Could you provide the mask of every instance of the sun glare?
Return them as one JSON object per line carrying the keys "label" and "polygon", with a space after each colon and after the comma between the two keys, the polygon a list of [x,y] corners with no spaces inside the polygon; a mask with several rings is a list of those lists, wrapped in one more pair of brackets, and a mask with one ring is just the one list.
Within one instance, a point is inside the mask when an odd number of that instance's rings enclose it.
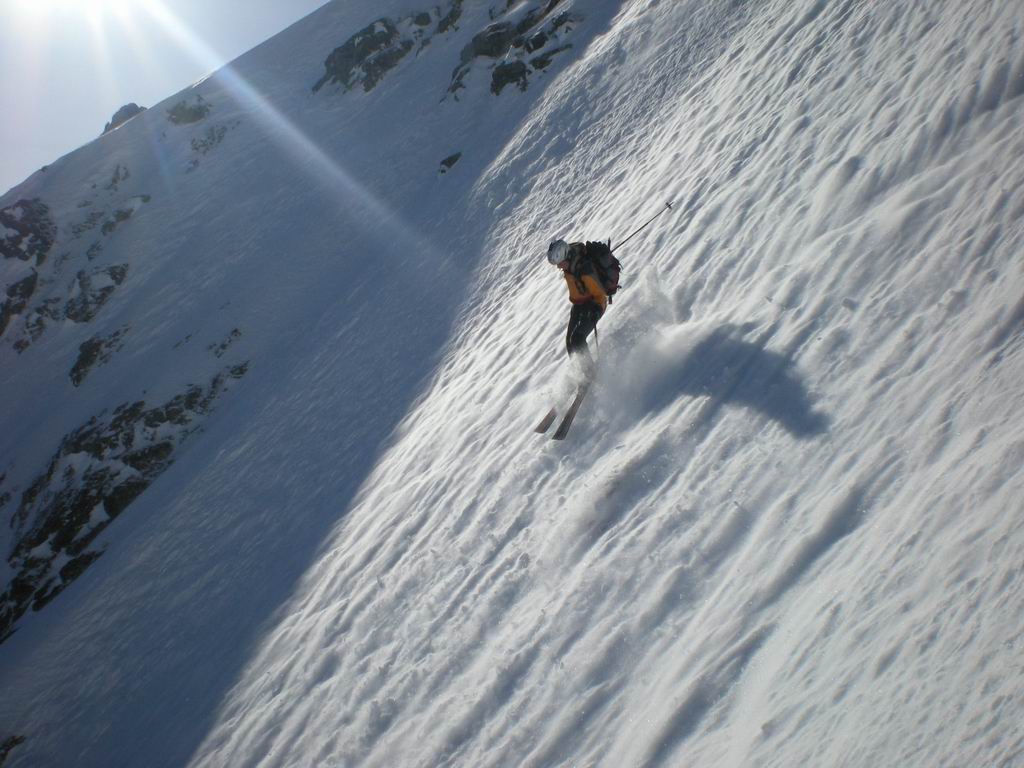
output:
{"label": "sun glare", "polygon": [[94,18],[106,15],[123,16],[145,4],[146,0],[14,0],[14,6],[22,15],[30,17],[41,17],[59,14],[66,15],[77,15],[89,18]]}
{"label": "sun glare", "polygon": [[[440,255],[382,199],[375,195],[284,113],[279,110],[233,67],[225,67],[224,58],[170,10],[164,0],[0,0],[18,11],[27,37],[46,43],[48,29],[58,21],[67,22],[77,31],[79,21],[83,33],[91,38],[93,51],[93,71],[97,74],[99,87],[110,89],[110,103],[125,103],[129,100],[113,91],[116,73],[108,55],[110,35],[136,29],[157,29],[174,43],[187,56],[210,72],[217,72],[221,84],[235,101],[268,129],[268,133],[309,173],[324,186],[325,192],[336,194],[349,204],[355,202],[370,215],[370,221],[381,222],[411,246],[442,259]],[[138,52],[138,66],[146,66],[146,50]],[[140,35],[129,35],[129,47]]]}

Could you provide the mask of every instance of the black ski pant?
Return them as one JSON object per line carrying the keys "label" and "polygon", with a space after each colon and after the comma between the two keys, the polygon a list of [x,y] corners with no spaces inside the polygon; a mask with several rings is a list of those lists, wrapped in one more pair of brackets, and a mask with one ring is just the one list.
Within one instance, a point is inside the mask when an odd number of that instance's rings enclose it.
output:
{"label": "black ski pant", "polygon": [[588,302],[572,305],[567,331],[566,339],[567,351],[570,356],[582,352],[591,358],[586,340],[587,336],[596,329],[597,324],[603,313],[601,308],[596,302]]}

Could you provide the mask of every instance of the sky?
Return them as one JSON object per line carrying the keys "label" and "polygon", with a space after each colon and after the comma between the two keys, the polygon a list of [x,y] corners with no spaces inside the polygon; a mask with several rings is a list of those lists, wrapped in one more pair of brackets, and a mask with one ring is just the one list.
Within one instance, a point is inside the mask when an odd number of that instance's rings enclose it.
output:
{"label": "sky", "polygon": [[[322,5],[326,0],[83,0],[0,0],[0,68],[5,74],[0,80],[0,103],[6,118],[0,122],[0,193],[6,192],[40,168],[99,136],[118,108],[132,102],[148,107],[167,98],[219,66],[239,56]],[[188,45],[182,29],[194,36],[199,45]]]}

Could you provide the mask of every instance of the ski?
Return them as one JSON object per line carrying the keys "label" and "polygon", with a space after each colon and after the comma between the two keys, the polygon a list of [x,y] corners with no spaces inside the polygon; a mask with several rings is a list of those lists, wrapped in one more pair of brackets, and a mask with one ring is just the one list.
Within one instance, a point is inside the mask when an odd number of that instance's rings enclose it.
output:
{"label": "ski", "polygon": [[542,419],[535,429],[535,433],[543,434],[548,430],[555,420],[557,416],[557,408],[552,407],[548,413]]}
{"label": "ski", "polygon": [[563,440],[567,435],[577,413],[589,388],[589,384],[585,383],[580,386],[576,396],[562,420],[558,428],[551,438],[555,440]]}

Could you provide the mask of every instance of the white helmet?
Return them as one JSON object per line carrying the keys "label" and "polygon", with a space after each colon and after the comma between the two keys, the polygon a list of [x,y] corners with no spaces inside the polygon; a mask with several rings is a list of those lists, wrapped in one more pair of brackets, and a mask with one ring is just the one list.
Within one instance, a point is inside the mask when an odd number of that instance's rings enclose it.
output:
{"label": "white helmet", "polygon": [[547,259],[551,264],[556,265],[568,259],[569,257],[569,245],[563,240],[558,239],[552,242],[549,246],[547,254]]}

